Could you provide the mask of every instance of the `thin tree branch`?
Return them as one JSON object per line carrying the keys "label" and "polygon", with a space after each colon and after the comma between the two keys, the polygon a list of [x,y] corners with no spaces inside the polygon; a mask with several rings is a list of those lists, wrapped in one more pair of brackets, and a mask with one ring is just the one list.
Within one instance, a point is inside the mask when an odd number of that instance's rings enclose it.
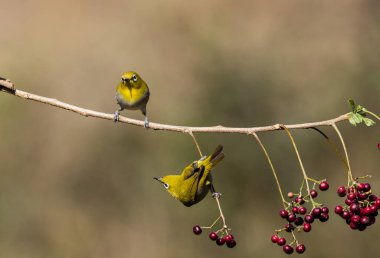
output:
{"label": "thin tree branch", "polygon": [[[8,93],[27,100],[31,100],[68,110],[87,117],[92,117],[114,121],[114,114],[100,112],[76,106],[51,98],[45,97],[30,93],[21,90],[15,89],[13,84],[8,80],[0,78],[0,91]],[[278,130],[282,130],[281,124],[269,125],[271,126],[241,128],[235,127],[225,127],[220,125],[208,127],[199,127],[181,126],[164,124],[149,122],[149,129],[158,130],[174,131],[179,132],[186,133],[190,132],[195,133],[235,133],[251,135],[258,132],[262,132]],[[321,126],[331,126],[336,123],[341,121],[348,120],[348,113],[332,119],[322,121],[307,123],[284,125],[289,129],[306,129]],[[119,122],[137,126],[144,127],[144,121],[129,118],[120,116]]]}

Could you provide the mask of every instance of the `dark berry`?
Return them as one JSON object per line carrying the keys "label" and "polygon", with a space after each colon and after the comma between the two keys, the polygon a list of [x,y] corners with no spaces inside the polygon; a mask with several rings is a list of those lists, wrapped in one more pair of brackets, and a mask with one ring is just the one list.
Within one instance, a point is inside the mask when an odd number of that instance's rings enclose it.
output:
{"label": "dark berry", "polygon": [[308,214],[308,216],[307,214],[304,218],[305,222],[309,223],[309,224],[313,223],[314,219],[314,217],[313,216]]}
{"label": "dark berry", "polygon": [[294,222],[296,218],[296,215],[294,214],[289,214],[288,218],[287,219],[288,222]]}
{"label": "dark berry", "polygon": [[319,185],[319,189],[322,191],[324,191],[328,190],[329,186],[328,182],[326,181],[322,181]]}
{"label": "dark berry", "polygon": [[226,244],[228,248],[232,248],[236,246],[236,241],[233,239],[229,240],[231,241],[226,241]]}
{"label": "dark berry", "polygon": [[202,233],[202,230],[200,226],[198,225],[197,225],[193,227],[193,232],[194,234],[199,235]]}
{"label": "dark berry", "polygon": [[302,205],[303,204],[305,203],[304,199],[300,196],[295,198],[295,202]]}
{"label": "dark berry", "polygon": [[285,225],[285,231],[290,232],[294,230],[294,226],[291,224],[289,223]]}
{"label": "dark berry", "polygon": [[337,192],[340,197],[344,197],[346,194],[346,190],[344,186],[340,186],[337,191]]}
{"label": "dark berry", "polygon": [[371,185],[367,183],[365,183],[364,186],[364,191],[368,192],[369,191],[371,190]]}
{"label": "dark berry", "polygon": [[319,216],[319,220],[322,222],[326,222],[329,218],[329,215],[326,213],[321,213],[320,218]]}
{"label": "dark berry", "polygon": [[312,189],[311,191],[310,189],[310,195],[312,198],[316,198],[318,196],[318,192],[316,190]]}
{"label": "dark berry", "polygon": [[343,211],[343,207],[339,205],[337,205],[334,210],[335,213],[339,215],[342,215]]}
{"label": "dark berry", "polygon": [[286,244],[286,239],[282,237],[278,239],[277,244],[280,246],[282,246]]}
{"label": "dark berry", "polygon": [[296,247],[296,252],[300,254],[304,253],[306,249],[304,245],[302,244],[298,244]]}
{"label": "dark berry", "polygon": [[312,214],[314,218],[318,218],[322,212],[321,209],[322,208],[317,208],[319,207],[315,208],[312,210]]}
{"label": "dark berry", "polygon": [[303,226],[304,233],[305,232],[310,232],[312,227],[311,224],[307,223],[306,222]]}
{"label": "dark berry", "polygon": [[355,223],[351,222],[349,224],[350,228],[354,230],[357,229],[357,225]]}
{"label": "dark berry", "polygon": [[328,207],[322,207],[321,211],[323,212],[321,213],[325,213],[328,214],[329,212],[329,211]]}
{"label": "dark berry", "polygon": [[218,235],[214,232],[212,232],[209,234],[209,238],[214,241],[218,239]]}
{"label": "dark berry", "polygon": [[272,235],[271,238],[272,243],[277,243],[278,239],[279,239],[278,235]]}
{"label": "dark berry", "polygon": [[303,224],[304,222],[303,218],[301,217],[297,217],[294,223],[296,226],[299,226]]}
{"label": "dark berry", "polygon": [[283,251],[287,254],[292,254],[294,250],[290,245],[284,245],[283,247]]}
{"label": "dark berry", "polygon": [[219,238],[216,240],[216,244],[219,246],[220,246],[224,245],[226,241],[225,240],[224,238]]}
{"label": "dark berry", "polygon": [[302,214],[306,214],[307,210],[305,207],[301,206],[301,208],[300,206],[298,210],[299,214],[304,215]]}
{"label": "dark berry", "polygon": [[285,219],[286,217],[287,219],[289,214],[288,211],[284,210],[280,210],[279,215],[280,213],[280,217]]}

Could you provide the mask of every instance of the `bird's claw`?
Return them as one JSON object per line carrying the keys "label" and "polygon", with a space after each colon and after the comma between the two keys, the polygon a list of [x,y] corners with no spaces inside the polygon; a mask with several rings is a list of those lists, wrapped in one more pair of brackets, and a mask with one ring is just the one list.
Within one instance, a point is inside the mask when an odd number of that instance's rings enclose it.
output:
{"label": "bird's claw", "polygon": [[119,111],[116,111],[114,115],[114,119],[113,117],[114,122],[118,122],[119,121],[119,117],[120,117]]}
{"label": "bird's claw", "polygon": [[149,122],[147,117],[145,117],[144,124],[144,128],[147,129],[149,128]]}
{"label": "bird's claw", "polygon": [[223,194],[217,192],[213,192],[215,193],[212,193],[212,197],[215,198],[221,198],[219,197]]}

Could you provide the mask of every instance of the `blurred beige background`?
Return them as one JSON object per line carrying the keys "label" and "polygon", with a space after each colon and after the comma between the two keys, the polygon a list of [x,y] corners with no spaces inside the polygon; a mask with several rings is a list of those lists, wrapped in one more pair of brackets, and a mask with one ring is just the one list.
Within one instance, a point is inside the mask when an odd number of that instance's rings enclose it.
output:
{"label": "blurred beige background", "polygon": [[[123,71],[137,70],[149,84],[151,91],[148,113],[151,121],[171,124],[201,126],[218,125],[247,127],[283,123],[297,123],[329,119],[349,111],[346,101],[350,97],[379,114],[380,78],[380,4],[374,1],[322,1],[316,2],[294,1],[182,1],[168,0],[146,1],[91,1],[87,0],[49,1],[0,1],[0,75],[13,80],[20,89],[99,111],[113,113],[117,107],[114,97],[115,88]],[[102,120],[82,117],[70,112],[0,93],[0,257],[53,257],[58,258],[97,257],[285,257],[283,250],[269,242],[273,230],[284,225],[278,215],[281,203],[269,166],[256,142],[247,136],[220,134],[197,134],[204,153],[210,152],[218,144],[224,144],[226,158],[214,172],[215,186],[223,193],[222,204],[229,225],[238,242],[236,249],[218,248],[206,235],[196,236],[191,232],[194,224],[208,225],[217,217],[217,208],[211,197],[188,209],[170,197],[151,177],[179,171],[198,156],[190,136],[181,134],[148,130]],[[299,233],[299,241],[306,245],[305,257],[344,257],[373,256],[378,254],[379,222],[364,232],[351,231],[340,218],[332,214],[329,223],[316,223],[309,234]],[[329,178],[331,190],[317,197],[332,209],[343,200],[336,196],[335,189],[346,182],[345,170],[324,140],[314,130],[293,131],[307,171],[312,178]],[[339,125],[346,140],[354,175],[373,174],[371,181],[375,193],[380,194],[379,125],[369,128],[363,126],[353,127],[344,122]],[[283,131],[260,134],[272,157],[285,192],[297,190],[301,181],[301,174],[290,143]],[[140,112],[125,112],[130,118],[144,119]],[[323,128],[336,141],[336,136],[330,128]]]}

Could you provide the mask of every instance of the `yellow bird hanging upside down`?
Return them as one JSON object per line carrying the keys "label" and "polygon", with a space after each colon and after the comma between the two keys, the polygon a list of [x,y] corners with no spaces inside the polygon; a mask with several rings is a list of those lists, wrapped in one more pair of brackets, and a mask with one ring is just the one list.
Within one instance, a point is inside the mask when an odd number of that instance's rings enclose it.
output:
{"label": "yellow bird hanging upside down", "polygon": [[125,109],[132,110],[141,110],[141,111],[145,117],[144,123],[144,127],[148,128],[149,125],[146,108],[149,98],[150,94],[149,89],[146,83],[137,73],[133,71],[125,72],[121,77],[121,82],[118,84],[115,98],[120,107],[115,113],[114,118],[115,122],[119,120],[120,111]]}
{"label": "yellow bird hanging upside down", "polygon": [[182,202],[185,206],[189,207],[199,202],[206,196],[209,191],[216,193],[212,184],[212,178],[211,171],[224,157],[223,146],[219,145],[211,155],[202,157],[200,160],[193,162],[184,169],[181,174],[177,175],[168,175],[161,178],[153,178],[162,183],[166,190],[175,198]]}

